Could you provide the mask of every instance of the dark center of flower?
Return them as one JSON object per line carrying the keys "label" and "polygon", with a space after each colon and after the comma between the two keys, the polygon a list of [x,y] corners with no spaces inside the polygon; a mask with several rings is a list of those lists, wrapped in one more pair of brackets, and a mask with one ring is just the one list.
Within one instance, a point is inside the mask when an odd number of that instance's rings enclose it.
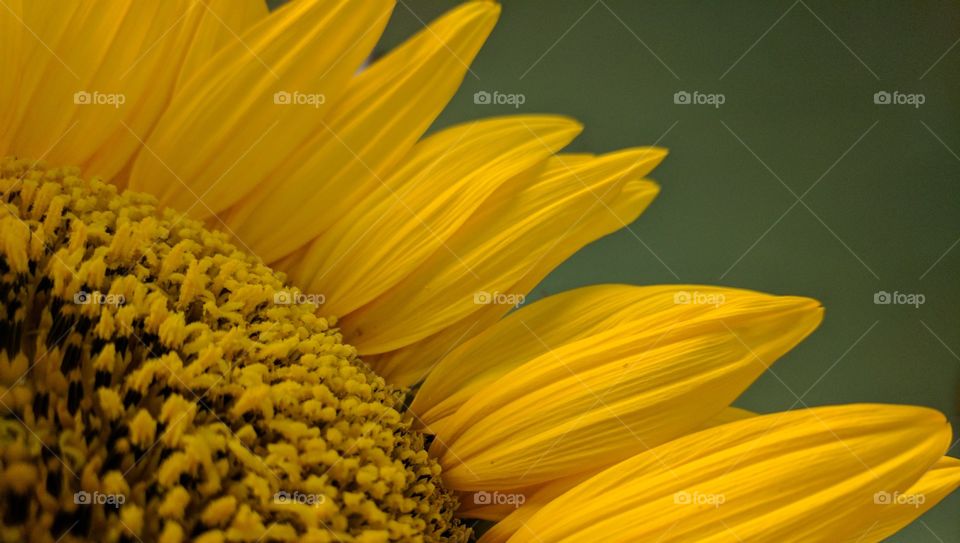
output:
{"label": "dark center of flower", "polygon": [[0,167],[0,397],[0,529],[4,540],[57,540],[63,536],[104,540],[181,541],[310,540],[314,541],[465,540],[470,532],[452,517],[457,500],[439,484],[440,467],[425,453],[423,436],[413,431],[402,409],[402,397],[357,358],[355,349],[343,343],[334,323],[284,285],[284,277],[230,244],[225,236],[171,211],[159,211],[151,197],[79,177],[77,170],[41,168],[22,160],[4,159]]}

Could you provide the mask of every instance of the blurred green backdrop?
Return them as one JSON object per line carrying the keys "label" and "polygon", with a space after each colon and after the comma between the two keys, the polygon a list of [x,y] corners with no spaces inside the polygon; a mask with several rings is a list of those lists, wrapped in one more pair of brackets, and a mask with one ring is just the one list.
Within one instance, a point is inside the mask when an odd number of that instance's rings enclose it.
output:
{"label": "blurred green backdrop", "polygon": [[[927,405],[948,413],[958,429],[957,391],[960,386],[960,290],[956,280],[960,264],[960,56],[960,4],[944,2],[701,2],[602,0],[563,1],[506,1],[497,27],[437,127],[485,116],[514,113],[555,112],[575,116],[587,129],[569,150],[598,152],[654,143],[670,148],[671,156],[653,174],[664,190],[638,222],[584,249],[545,280],[527,301],[582,285],[601,283],[712,283],[818,298],[828,310],[820,329],[751,388],[737,404],[762,412],[844,402],[894,402]],[[956,494],[894,539],[906,542],[960,542],[960,495]],[[433,0],[400,0],[380,50],[387,49],[457,2]],[[524,94],[523,106],[474,104],[476,91]],[[873,303],[879,291],[924,295],[922,306]],[[676,92],[724,95],[720,106],[673,103]],[[874,94],[887,91],[891,100],[923,104],[875,103]]]}

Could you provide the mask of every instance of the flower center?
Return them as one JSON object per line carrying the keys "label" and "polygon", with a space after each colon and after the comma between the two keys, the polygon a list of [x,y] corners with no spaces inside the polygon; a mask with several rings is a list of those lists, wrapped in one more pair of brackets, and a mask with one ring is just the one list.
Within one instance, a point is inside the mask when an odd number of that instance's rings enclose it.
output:
{"label": "flower center", "polygon": [[284,285],[284,277],[231,245],[225,237],[171,211],[158,211],[151,196],[124,191],[99,181],[81,179],[77,170],[39,167],[23,160],[5,159],[0,164],[0,297],[0,509],[5,539],[60,539],[62,535],[150,541],[389,540],[466,540],[470,531],[453,518],[457,500],[440,485],[440,466],[424,452],[424,436],[412,431],[402,408],[402,396],[357,359],[355,349],[342,343],[334,318],[326,318]]}

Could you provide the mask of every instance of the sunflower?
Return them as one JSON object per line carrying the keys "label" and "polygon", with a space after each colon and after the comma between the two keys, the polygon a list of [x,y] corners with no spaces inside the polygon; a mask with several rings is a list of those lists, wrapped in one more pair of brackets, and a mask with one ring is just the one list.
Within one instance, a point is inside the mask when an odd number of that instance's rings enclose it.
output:
{"label": "sunflower", "polygon": [[[500,13],[493,1],[458,6],[380,59],[365,65],[394,6],[388,0],[294,2],[270,14],[261,0],[203,0],[66,2],[3,0],[0,12],[0,152],[0,297],[0,535],[4,541],[466,541],[478,535],[482,541],[877,541],[899,530],[960,485],[960,461],[944,456],[952,438],[944,415],[918,406],[848,405],[758,415],[729,406],[761,373],[817,327],[823,310],[815,300],[718,287],[599,285],[573,290],[512,310],[547,273],[579,248],[635,220],[660,190],[647,176],[667,153],[647,146],[599,155],[559,153],[582,129],[571,119],[541,114],[492,118],[425,133],[457,88]],[[497,521],[482,536],[467,519]]]}

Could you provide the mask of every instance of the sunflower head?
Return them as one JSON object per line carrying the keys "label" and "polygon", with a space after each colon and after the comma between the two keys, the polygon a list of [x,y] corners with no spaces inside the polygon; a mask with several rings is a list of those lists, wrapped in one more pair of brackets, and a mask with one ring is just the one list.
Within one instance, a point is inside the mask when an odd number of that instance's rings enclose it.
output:
{"label": "sunflower head", "polygon": [[[474,536],[460,518],[495,521],[479,542],[528,541],[876,541],[897,531],[960,485],[960,460],[944,456],[952,440],[943,416],[925,408],[871,405],[828,407],[759,415],[730,407],[745,389],[821,324],[823,309],[816,300],[704,285],[591,285],[524,305],[524,296],[574,252],[636,220],[661,190],[648,176],[667,155],[657,144],[598,154],[561,152],[583,129],[573,118],[539,114],[493,117],[432,130],[501,13],[496,1],[471,0],[449,11],[383,56],[370,60],[395,4],[394,0],[299,0],[269,12],[263,0],[111,0],[74,1],[0,0],[0,155],[42,158],[65,169],[10,157],[0,163],[0,541],[246,542],[269,541],[466,541]],[[917,508],[876,496],[925,496]]]}
{"label": "sunflower head", "polygon": [[0,292],[4,298],[0,322],[0,399],[9,415],[0,420],[0,482],[6,539],[44,540],[43,534],[152,540],[284,539],[383,541],[388,539],[465,540],[469,532],[452,518],[456,500],[439,485],[439,465],[424,451],[424,439],[400,412],[402,396],[357,359],[355,349],[342,343],[333,318],[320,317],[314,305],[298,303],[297,291],[286,288],[283,277],[192,219],[157,210],[151,197],[79,177],[77,170],[36,166],[22,160],[3,159],[0,176],[5,205],[0,210]]}

